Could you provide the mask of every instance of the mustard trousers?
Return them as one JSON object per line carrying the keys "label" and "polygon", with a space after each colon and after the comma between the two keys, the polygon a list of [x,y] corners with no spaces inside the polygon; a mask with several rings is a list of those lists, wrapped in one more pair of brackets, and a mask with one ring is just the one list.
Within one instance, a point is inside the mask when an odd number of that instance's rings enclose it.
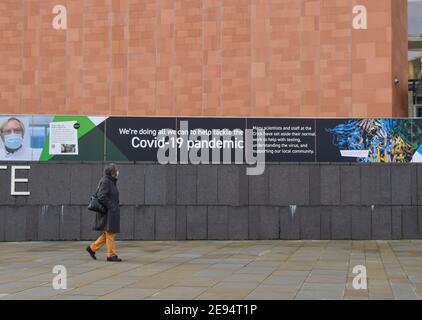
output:
{"label": "mustard trousers", "polygon": [[116,234],[111,232],[103,232],[99,238],[93,243],[92,243],[90,247],[91,247],[92,251],[97,252],[105,243],[107,247],[107,257],[117,256],[116,255],[116,249],[115,240]]}

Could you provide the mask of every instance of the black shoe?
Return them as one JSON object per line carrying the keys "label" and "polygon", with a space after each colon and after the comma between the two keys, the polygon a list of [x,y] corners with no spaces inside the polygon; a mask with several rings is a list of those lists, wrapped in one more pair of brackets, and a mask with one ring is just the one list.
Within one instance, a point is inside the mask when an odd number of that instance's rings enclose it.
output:
{"label": "black shoe", "polygon": [[86,250],[90,255],[92,258],[92,259],[96,260],[97,259],[95,255],[95,253],[90,247],[89,245],[86,249]]}
{"label": "black shoe", "polygon": [[123,260],[121,259],[116,255],[115,256],[109,257],[107,257],[107,261],[110,262],[120,262]]}

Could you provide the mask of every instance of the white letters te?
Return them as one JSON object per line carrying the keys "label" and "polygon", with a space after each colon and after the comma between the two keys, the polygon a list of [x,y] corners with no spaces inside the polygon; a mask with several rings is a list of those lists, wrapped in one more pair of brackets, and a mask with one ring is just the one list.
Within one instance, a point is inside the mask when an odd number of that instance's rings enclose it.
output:
{"label": "white letters te", "polygon": [[[30,170],[30,166],[12,166],[11,169],[10,190],[10,194],[13,196],[29,196],[31,192],[27,191],[16,191],[16,183],[28,183],[29,180],[26,178],[16,178],[16,171],[19,170]],[[0,170],[7,170],[7,166],[2,165],[1,167],[0,165]]]}

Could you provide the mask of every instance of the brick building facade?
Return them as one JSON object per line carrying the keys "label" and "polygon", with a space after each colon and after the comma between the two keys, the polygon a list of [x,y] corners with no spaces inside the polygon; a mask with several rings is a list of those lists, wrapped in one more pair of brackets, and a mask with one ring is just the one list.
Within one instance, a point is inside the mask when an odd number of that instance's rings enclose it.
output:
{"label": "brick building facade", "polygon": [[[407,0],[141,0],[1,0],[0,5],[0,113],[23,114],[177,115],[206,116],[330,117],[394,117],[407,115]],[[354,17],[353,8],[357,5],[363,5],[367,8],[368,26],[367,30],[356,30],[351,26]],[[67,9],[67,30],[56,30],[51,26],[55,15],[52,10],[58,4]],[[394,79],[400,80],[400,84],[394,84]]]}

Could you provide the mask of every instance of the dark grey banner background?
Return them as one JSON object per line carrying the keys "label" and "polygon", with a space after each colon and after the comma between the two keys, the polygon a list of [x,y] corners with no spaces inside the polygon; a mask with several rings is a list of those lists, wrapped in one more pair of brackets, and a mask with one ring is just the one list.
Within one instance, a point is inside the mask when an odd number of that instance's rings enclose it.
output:
{"label": "dark grey banner background", "polygon": [[[415,119],[336,119],[274,118],[171,118],[149,117],[111,117],[106,120],[106,161],[148,161],[157,162],[157,148],[138,149],[131,147],[131,138],[136,135],[121,135],[118,130],[122,128],[141,129],[152,129],[157,131],[161,129],[180,129],[180,121],[188,121],[189,130],[201,128],[206,130],[221,129],[256,129],[256,127],[275,127],[267,130],[268,135],[266,145],[266,162],[366,162],[361,159],[350,157],[342,157],[340,153],[341,147],[337,145],[340,140],[346,142],[343,150],[367,150],[375,148],[374,154],[378,153],[377,147],[382,155],[385,151],[391,153],[395,150],[391,141],[399,137],[404,139],[409,144],[418,146],[407,153],[405,162],[410,162],[414,153],[422,143],[422,121]],[[363,121],[378,120],[383,125],[368,131],[361,131],[361,126],[354,126],[354,130],[347,131],[337,130],[335,134],[328,131],[349,121]],[[384,142],[375,142],[385,134],[389,136],[388,143],[392,146],[383,146]],[[138,136],[142,139],[155,140],[153,135],[147,134]],[[356,147],[356,140],[350,139],[350,145],[347,141],[351,138],[356,139],[356,136],[363,141]],[[387,121],[396,123],[390,127],[386,126]],[[287,141],[283,141],[282,137],[287,134],[292,134],[286,136]],[[383,162],[383,160],[374,160],[374,163]],[[303,128],[310,128],[308,131]],[[292,139],[297,141],[288,141]]]}

